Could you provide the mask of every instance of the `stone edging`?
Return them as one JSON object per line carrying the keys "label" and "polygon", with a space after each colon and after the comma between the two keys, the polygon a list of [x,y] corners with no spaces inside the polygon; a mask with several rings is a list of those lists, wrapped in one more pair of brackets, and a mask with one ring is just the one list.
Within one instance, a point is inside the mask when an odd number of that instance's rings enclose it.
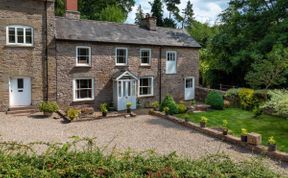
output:
{"label": "stone edging", "polygon": [[275,151],[277,152],[268,152],[268,151],[267,147],[262,145],[256,146],[245,143],[240,140],[240,138],[230,135],[226,135],[228,136],[223,135],[222,132],[213,129],[207,128],[202,128],[199,126],[191,122],[186,122],[183,120],[173,116],[167,115],[161,112],[151,110],[148,114],[152,115],[171,121],[178,124],[192,129],[212,137],[217,138],[226,142],[234,144],[241,147],[245,148],[254,153],[265,155],[271,158],[276,160],[280,160],[286,162],[288,162],[288,154],[283,152]]}

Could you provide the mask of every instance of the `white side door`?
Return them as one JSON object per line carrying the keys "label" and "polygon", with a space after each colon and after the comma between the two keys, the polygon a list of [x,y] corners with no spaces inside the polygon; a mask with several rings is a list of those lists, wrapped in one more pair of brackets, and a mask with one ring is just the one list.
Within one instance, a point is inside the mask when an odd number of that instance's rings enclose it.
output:
{"label": "white side door", "polygon": [[31,78],[24,77],[20,77],[18,78],[12,78],[10,81],[9,94],[10,92],[10,105],[11,107],[15,107],[28,106],[32,104],[31,101]]}
{"label": "white side door", "polygon": [[126,106],[128,102],[131,102],[132,104],[131,109],[136,109],[137,105],[136,88],[136,80],[120,80],[122,81],[118,81],[118,111],[125,110],[128,108]]}
{"label": "white side door", "polygon": [[191,100],[195,98],[195,81],[194,77],[189,77],[185,78],[185,85],[184,83],[185,87],[184,85],[185,89],[185,100]]}

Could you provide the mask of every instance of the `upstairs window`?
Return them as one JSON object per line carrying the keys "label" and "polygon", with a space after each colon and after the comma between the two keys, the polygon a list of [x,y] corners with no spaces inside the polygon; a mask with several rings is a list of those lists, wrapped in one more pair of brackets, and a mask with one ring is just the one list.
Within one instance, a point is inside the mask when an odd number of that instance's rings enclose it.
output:
{"label": "upstairs window", "polygon": [[77,47],[76,48],[76,66],[91,66],[91,48],[89,47],[85,47],[79,46]]}
{"label": "upstairs window", "polygon": [[33,44],[33,28],[29,27],[21,26],[8,26],[6,30],[7,36],[7,45],[15,45],[32,46]]}
{"label": "upstairs window", "polygon": [[140,77],[139,84],[139,96],[142,97],[149,96],[153,96],[153,77],[142,77],[141,79]]}
{"label": "upstairs window", "polygon": [[177,53],[174,51],[167,51],[166,56],[166,74],[176,74],[177,70],[176,71],[177,61],[176,63],[177,59]]}
{"label": "upstairs window", "polygon": [[115,60],[117,61],[115,61],[117,66],[123,66],[128,64],[128,49],[126,48],[116,48],[116,50],[115,54],[116,52],[115,56],[116,54],[115,58],[116,58]]}
{"label": "upstairs window", "polygon": [[151,59],[151,49],[141,49],[140,52],[141,65],[143,66],[147,66],[150,65]]}
{"label": "upstairs window", "polygon": [[93,86],[94,80],[92,79],[75,79],[73,82],[74,97],[74,101],[82,101],[93,100],[94,98],[94,84]]}

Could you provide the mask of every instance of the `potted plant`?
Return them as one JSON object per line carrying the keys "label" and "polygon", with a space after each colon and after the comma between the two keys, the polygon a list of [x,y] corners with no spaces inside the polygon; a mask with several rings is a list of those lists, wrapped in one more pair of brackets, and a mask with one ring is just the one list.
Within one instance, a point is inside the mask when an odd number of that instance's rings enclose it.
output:
{"label": "potted plant", "polygon": [[241,141],[243,142],[247,142],[247,137],[248,133],[247,129],[242,128],[241,131]]}
{"label": "potted plant", "polygon": [[74,108],[69,108],[66,113],[68,118],[69,118],[70,121],[77,120],[75,119],[79,118],[81,111]]}
{"label": "potted plant", "polygon": [[59,109],[59,107],[56,102],[41,102],[38,107],[40,112],[43,112],[44,116],[48,117],[52,116],[53,113],[58,111]]}
{"label": "potted plant", "polygon": [[272,135],[270,138],[269,136],[268,145],[268,151],[272,152],[276,151],[277,148],[276,141]]}
{"label": "potted plant", "polygon": [[159,109],[159,103],[160,102],[156,101],[152,103],[152,106],[155,112],[156,111]]}
{"label": "potted plant", "polygon": [[132,103],[130,102],[129,101],[126,105],[128,115],[129,114],[131,114],[131,109]]}
{"label": "potted plant", "polygon": [[228,135],[228,121],[227,120],[223,120],[223,135]]}
{"label": "potted plant", "polygon": [[164,109],[163,109],[165,113],[165,115],[169,115],[169,111],[170,111],[169,107],[164,107]]}
{"label": "potted plant", "polygon": [[102,103],[100,106],[100,111],[102,112],[102,116],[105,117],[107,116],[108,111],[107,107],[108,107],[107,103]]}
{"label": "potted plant", "polygon": [[208,118],[203,116],[202,115],[200,122],[200,126],[201,128],[205,128],[208,122]]}

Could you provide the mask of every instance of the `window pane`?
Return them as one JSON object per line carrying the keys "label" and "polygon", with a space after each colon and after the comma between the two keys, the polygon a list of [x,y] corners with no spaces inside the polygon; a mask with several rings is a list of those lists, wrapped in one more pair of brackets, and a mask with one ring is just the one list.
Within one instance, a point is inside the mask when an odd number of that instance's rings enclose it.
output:
{"label": "window pane", "polygon": [[18,90],[19,89],[23,89],[24,87],[24,80],[22,79],[17,79]]}
{"label": "window pane", "polygon": [[117,63],[124,64],[126,64],[126,51],[127,53],[126,49],[117,49],[117,55],[116,53],[117,57]]}
{"label": "window pane", "polygon": [[22,28],[17,28],[17,39],[18,41],[16,42],[20,43],[24,43],[24,29]]}
{"label": "window pane", "polygon": [[84,55],[88,56],[89,54],[89,49],[87,48],[78,48],[78,55],[81,55],[84,56],[82,55],[86,56]]}
{"label": "window pane", "polygon": [[32,44],[32,29],[31,28],[27,28],[26,31],[26,43],[28,44]]}
{"label": "window pane", "polygon": [[93,93],[92,86],[92,80],[90,79],[84,79],[82,80],[76,80],[76,95],[77,99],[93,98],[92,97],[92,91]]}
{"label": "window pane", "polygon": [[140,87],[139,85],[140,91],[140,95],[151,95],[152,93],[152,80],[153,82],[152,78],[143,78],[141,79],[140,80]]}
{"label": "window pane", "polygon": [[15,28],[10,27],[9,30],[9,43],[15,43],[16,42],[15,39],[16,39],[15,36]]}
{"label": "window pane", "polygon": [[118,97],[122,97],[122,88],[121,81],[119,81],[118,84],[118,88],[119,94],[118,92]]}
{"label": "window pane", "polygon": [[144,64],[149,64],[150,62],[150,51],[148,50],[142,50],[141,53],[141,63]]}

